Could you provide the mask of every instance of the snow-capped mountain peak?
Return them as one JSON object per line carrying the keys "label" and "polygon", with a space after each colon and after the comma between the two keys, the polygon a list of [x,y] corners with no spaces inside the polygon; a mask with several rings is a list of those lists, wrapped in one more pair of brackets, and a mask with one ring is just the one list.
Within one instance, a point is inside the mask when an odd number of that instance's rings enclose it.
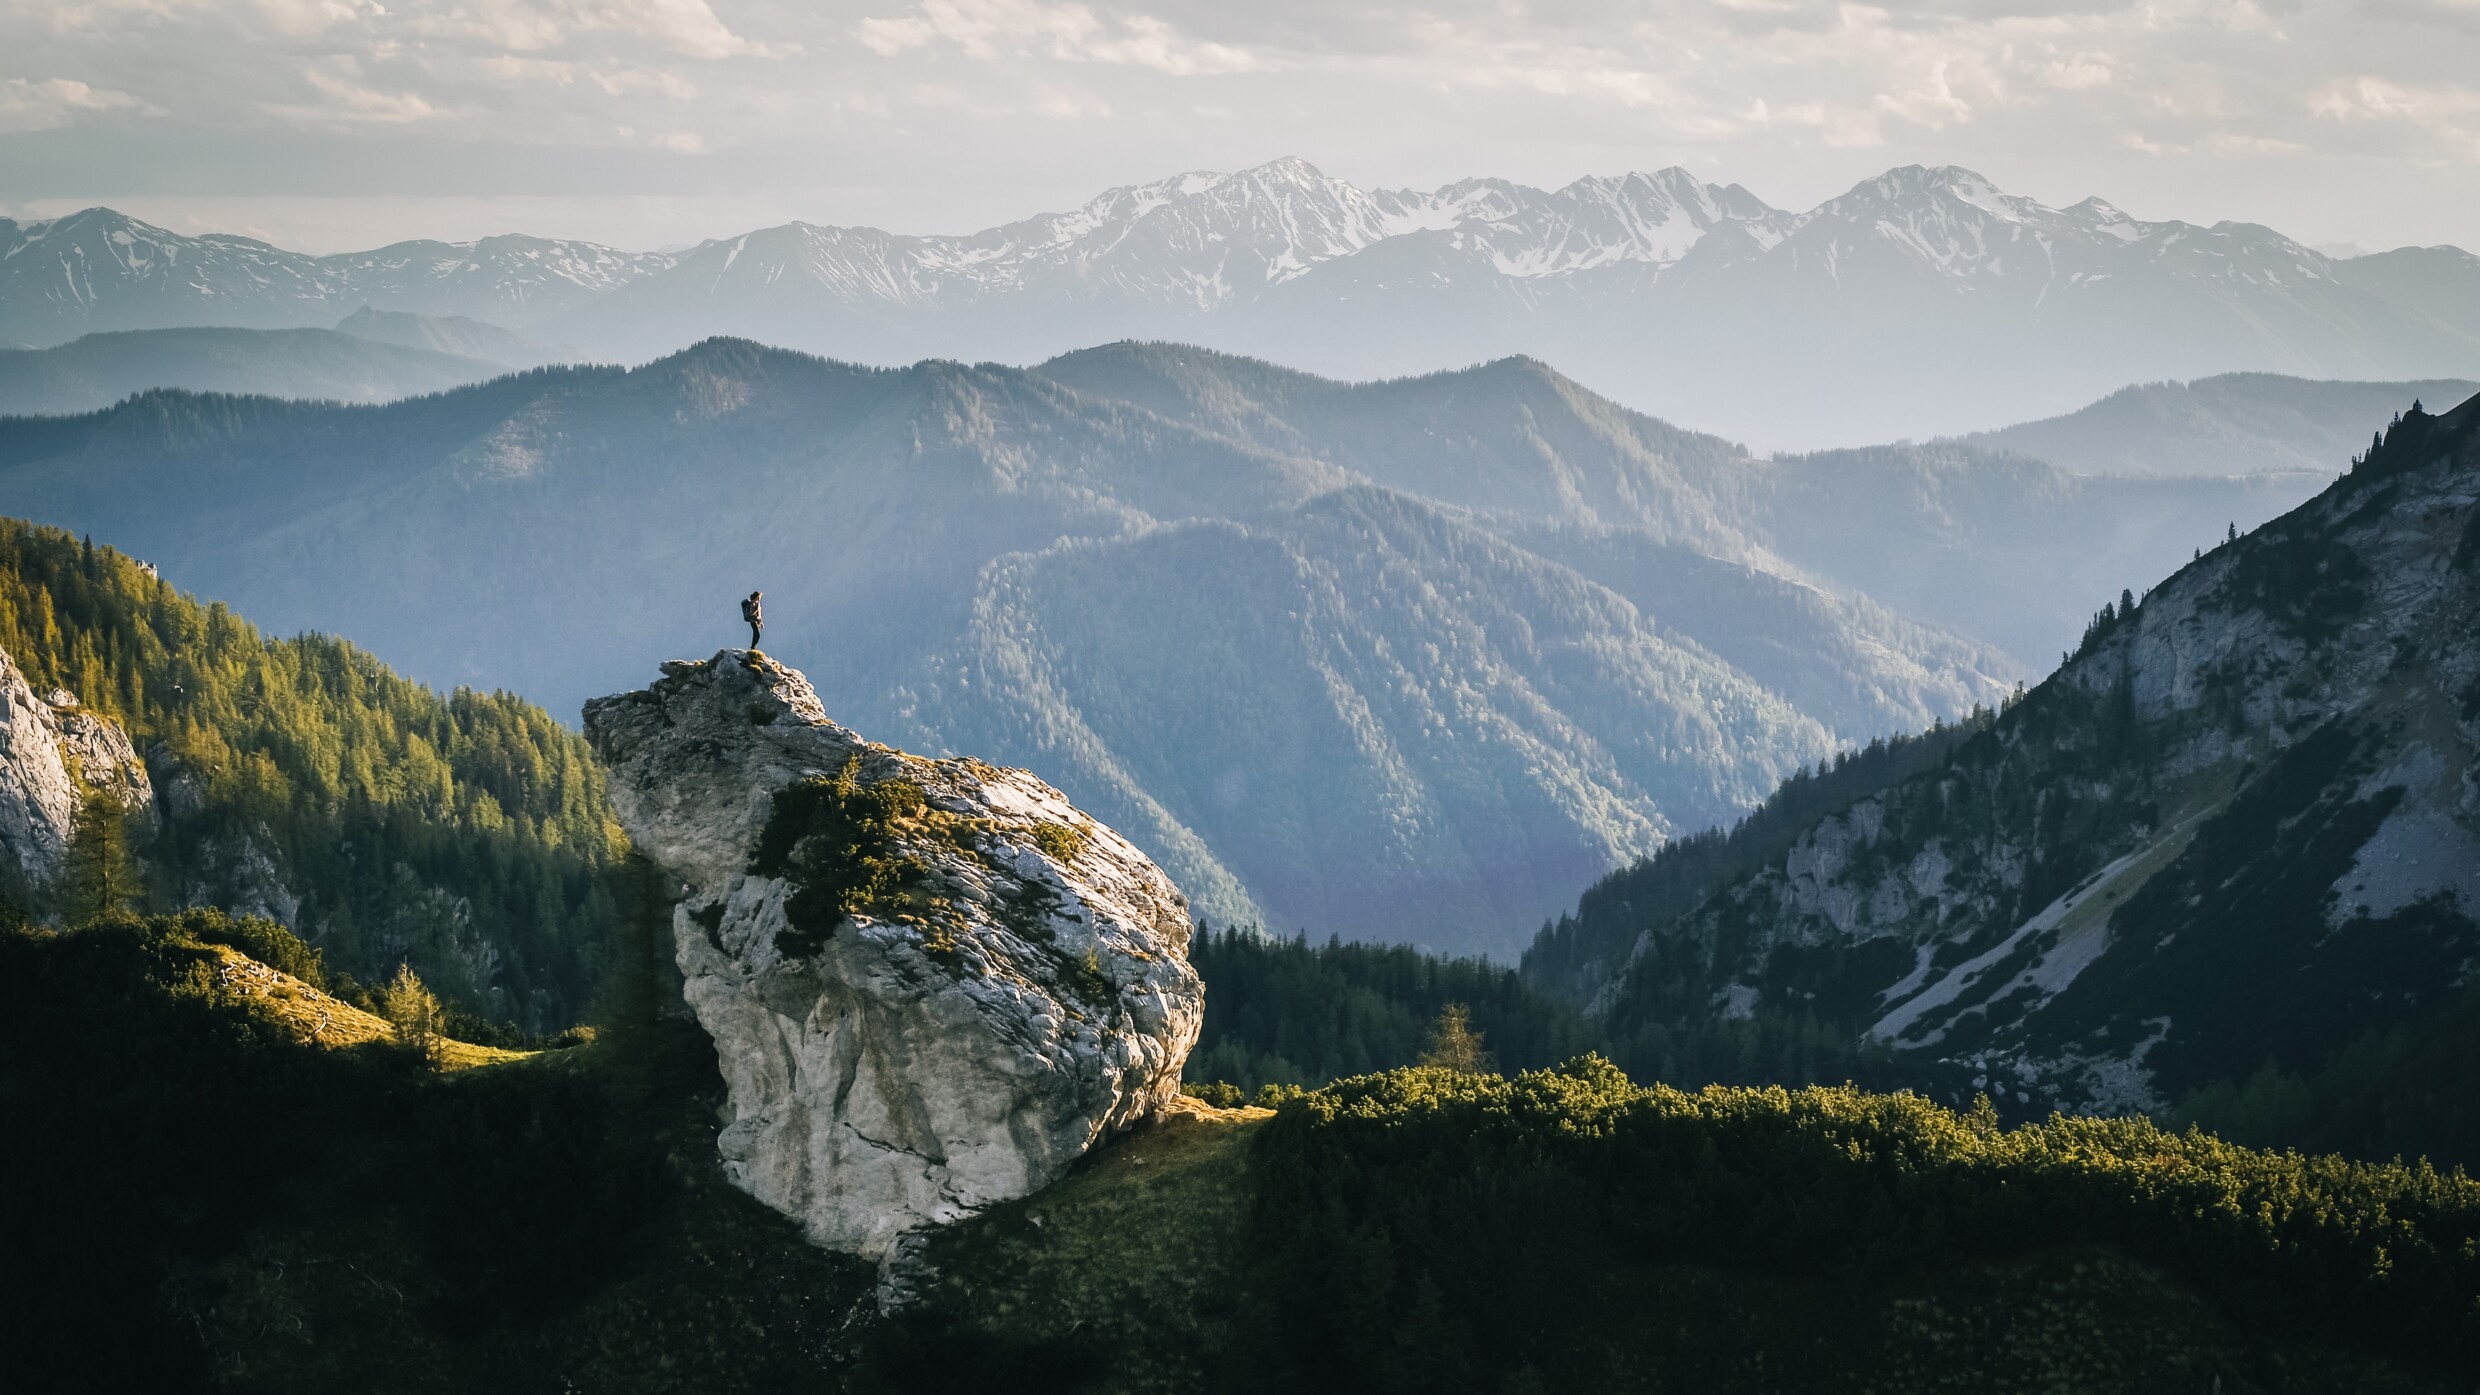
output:
{"label": "snow-capped mountain peak", "polygon": [[473,318],[610,358],[650,358],[718,333],[874,363],[941,357],[1027,361],[1120,338],[1189,340],[1354,378],[1424,372],[1521,352],[1551,360],[1646,407],[1781,446],[1986,427],[2064,410],[2133,381],[2243,371],[2363,378],[2480,374],[2480,261],[2455,251],[2380,253],[2339,263],[2256,224],[2142,220],[2096,197],[2054,208],[1960,166],[1902,165],[1800,213],[1676,167],[1577,178],[1551,188],[1477,177],[1425,189],[1368,187],[1291,156],[1234,171],[1184,170],[974,232],[930,235],[795,221],[656,255],[515,235],[313,258],[244,238],[176,235],[101,208],[27,225],[0,220],[0,341],[55,344],[92,330],[184,325],[330,325],[358,306]]}
{"label": "snow-capped mountain peak", "polygon": [[410,242],[365,252],[315,257],[235,234],[178,234],[100,206],[48,220],[20,224],[0,219],[0,312],[6,313],[10,337],[55,341],[93,330],[196,325],[251,327],[326,325],[360,304],[438,314],[464,314],[501,324],[535,320],[593,298],[672,262],[667,256],[616,251],[589,243],[511,235],[460,243]]}

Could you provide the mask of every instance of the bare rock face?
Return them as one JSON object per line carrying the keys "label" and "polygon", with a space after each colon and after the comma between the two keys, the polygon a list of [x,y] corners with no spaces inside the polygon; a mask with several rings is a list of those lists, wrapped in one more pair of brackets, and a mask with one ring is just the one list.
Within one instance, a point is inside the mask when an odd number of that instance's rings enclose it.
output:
{"label": "bare rock face", "polygon": [[133,813],[150,807],[154,792],[146,770],[122,729],[110,719],[85,710],[65,690],[39,697],[11,657],[0,651],[0,853],[27,882],[40,887],[58,875],[68,847],[72,823],[83,794],[79,783],[116,799]]}
{"label": "bare rock face", "polygon": [[749,651],[725,650],[704,663],[672,662],[649,689],[588,702],[585,730],[611,771],[611,795],[624,830],[650,859],[688,884],[673,923],[687,1001],[717,1044],[732,1114],[719,1142],[728,1176],[755,1197],[803,1223],[814,1243],[885,1260],[904,1233],[1041,1189],[1104,1135],[1145,1119],[1176,1097],[1181,1067],[1200,1030],[1203,986],[1184,958],[1192,925],[1184,897],[1142,853],[1031,774],[966,759],[928,760],[869,742],[829,719],[803,675]]}

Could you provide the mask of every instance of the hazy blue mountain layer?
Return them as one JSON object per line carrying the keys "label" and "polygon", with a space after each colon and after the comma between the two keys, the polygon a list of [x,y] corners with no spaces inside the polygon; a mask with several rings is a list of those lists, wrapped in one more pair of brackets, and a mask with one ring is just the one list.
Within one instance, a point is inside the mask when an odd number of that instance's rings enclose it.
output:
{"label": "hazy blue mountain layer", "polygon": [[[13,423],[0,434],[0,502],[38,518],[96,532],[275,626],[351,633],[432,681],[512,688],[564,706],[641,678],[648,653],[693,653],[734,636],[733,598],[767,591],[770,649],[813,672],[837,713],[875,734],[1034,765],[1160,857],[1216,918],[1502,952],[1595,874],[1733,812],[1835,746],[1991,703],[2026,673],[2000,652],[1818,587],[1733,528],[1727,491],[1694,486],[1762,463],[1604,404],[1533,364],[1460,375],[1471,423],[1441,475],[1403,445],[1437,428],[1435,382],[1292,426],[1302,446],[1280,452],[1022,371],[932,363],[890,372],[718,341],[641,369],[546,369],[376,409],[155,393],[88,417]],[[1546,528],[1588,531],[1628,563],[1605,585],[1554,559]],[[1517,507],[1547,478],[1580,479],[1574,506]],[[1722,563],[1645,531],[1676,517],[1668,534],[1734,557]],[[1664,566],[1696,577],[1675,596],[1653,591]],[[1521,400],[1531,434],[1497,430]]]}
{"label": "hazy blue mountain layer", "polygon": [[1733,838],[1687,845],[1610,879],[1540,939],[1527,961],[1536,979],[1597,996],[1619,1034],[1773,1015],[1837,1025],[1850,1037],[1955,1066],[2022,1107],[2203,1113],[2241,1131],[2348,1148],[2471,1154],[2480,1122],[2459,1082],[2480,1030],[2471,972],[2480,938],[2480,713],[2480,397],[2442,416],[2408,413],[2354,469],[2305,506],[2200,558],[2145,594],[2103,607],[2069,664],[1994,721],[1866,760],[1781,796],[1809,809],[1796,822],[1762,816]]}
{"label": "hazy blue mountain layer", "polygon": [[2098,600],[2166,574],[2235,529],[2248,530],[2296,505],[2332,478],[2330,472],[2281,472],[2204,479],[2075,476],[2041,461],[1949,442],[1778,457],[1751,482],[1748,505],[1756,535],[1833,584],[1859,588],[1889,605],[1998,645],[2036,669],[2046,668],[2075,643]]}
{"label": "hazy blue mountain layer", "polygon": [[2400,382],[2316,381],[2261,373],[2227,374],[2183,383],[2149,383],[2130,386],[2066,415],[1965,437],[1968,444],[2033,456],[2075,473],[2186,476],[2288,471],[2335,472],[2347,457],[2368,447],[2370,434],[2415,400],[2434,408],[2468,397],[2480,384],[2459,379]]}
{"label": "hazy blue mountain layer", "polygon": [[1527,359],[1393,383],[1346,385],[1184,346],[1115,344],[1026,371],[936,363],[880,371],[719,340],[637,370],[549,368],[385,407],[350,407],[155,393],[88,417],[17,422],[0,432],[0,506],[110,539],[274,626],[350,633],[432,682],[518,690],[562,709],[641,679],[648,653],[702,653],[735,635],[732,599],[767,592],[770,649],[813,673],[839,716],[892,739],[1032,765],[1160,857],[1214,918],[1502,953],[1599,873],[1742,811],[1791,771],[1836,749],[1990,705],[2074,640],[2094,604],[2313,488],[2315,475],[2160,481],[2080,478],[2023,458],[1943,444],[1771,461],[1620,408]]}
{"label": "hazy blue mountain layer", "polygon": [[92,330],[196,324],[327,325],[356,306],[478,318],[600,356],[642,361],[714,334],[736,335],[861,362],[902,363],[930,356],[1029,362],[1116,337],[1183,339],[1356,379],[1427,372],[1520,354],[1547,359],[1627,405],[1780,449],[1964,432],[2055,415],[2129,383],[2245,371],[2356,379],[2480,376],[2480,259],[2455,248],[2406,249],[2338,261],[2260,225],[2138,221],[2097,198],[2059,209],[2001,192],[1971,170],[1902,166],[1796,214],[1678,169],[1581,180],[1554,191],[1480,178],[1429,190],[1364,190],[1289,158],[1232,174],[1193,173],[1105,191],[1084,205],[957,237],[793,222],[658,255],[527,237],[400,244],[370,252],[312,258],[235,236],[181,237],[100,208],[40,223],[0,222],[0,338],[49,345]]}
{"label": "hazy blue mountain layer", "polygon": [[0,416],[91,412],[148,389],[169,388],[352,402],[387,401],[480,381],[506,372],[509,365],[425,347],[378,341],[354,333],[323,329],[180,328],[97,333],[49,349],[0,349]]}
{"label": "hazy blue mountain layer", "polygon": [[562,349],[543,346],[512,330],[463,315],[425,315],[406,311],[382,310],[365,305],[336,324],[337,330],[363,339],[482,360],[516,369],[574,360],[580,356]]}
{"label": "hazy blue mountain layer", "polygon": [[[1516,359],[1416,378],[1353,385],[1193,347],[1121,343],[1078,352],[1038,366],[1036,373],[1268,451],[1327,459],[1384,483],[1468,508],[1487,525],[1615,586],[1610,565],[1580,560],[1616,550],[1645,561],[1647,542],[1856,590],[2001,647],[2038,672],[2074,642],[2094,606],[2128,584],[2164,574],[2235,527],[2250,528],[2307,498],[2348,460],[2344,447],[2319,471],[2271,471],[2234,479],[2087,480],[2037,460],[1952,441],[1755,460],[1742,447],[1613,405],[1537,361]],[[1780,631],[1718,614],[1698,637],[1745,654]],[[1650,614],[1672,614],[1680,601],[1640,584],[1619,588]],[[2412,398],[2353,418],[2372,430]],[[2132,431],[2123,450],[2142,451]]]}

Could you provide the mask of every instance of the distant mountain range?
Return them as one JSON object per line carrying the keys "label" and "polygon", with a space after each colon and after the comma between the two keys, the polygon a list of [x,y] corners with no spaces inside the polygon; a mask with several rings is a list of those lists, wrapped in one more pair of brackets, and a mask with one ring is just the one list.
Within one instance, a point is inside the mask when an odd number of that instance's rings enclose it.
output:
{"label": "distant mountain range", "polygon": [[[878,738],[1030,765],[1162,859],[1212,918],[1501,953],[1604,870],[1746,809],[1793,769],[1846,745],[1991,705],[2073,638],[2098,601],[2312,492],[2325,476],[2099,481],[1958,444],[1773,461],[1618,407],[1531,360],[1357,387],[1181,345],[1114,344],[1022,370],[937,362],[877,370],[715,340],[638,369],[553,367],[376,408],[150,392],[93,415],[0,423],[0,508],[107,539],[276,629],[344,633],[429,682],[515,690],[562,709],[641,680],[652,657],[708,652],[737,633],[730,601],[755,586],[768,594],[768,648],[811,672],[837,715]],[[1989,619],[1975,636],[1946,616]]]}
{"label": "distant mountain range", "polygon": [[366,252],[319,256],[284,251],[253,239],[217,234],[184,237],[102,207],[27,224],[0,218],[0,337],[44,347],[96,331],[208,326],[258,328],[328,326],[363,305],[433,315],[460,315],[509,328],[533,324],[671,264],[669,256],[620,252],[586,243],[517,236],[491,237],[468,243],[409,241]]}
{"label": "distant mountain range", "polygon": [[2061,210],[2002,192],[1966,169],[1900,167],[1802,214],[1673,169],[1541,189],[1474,179],[1427,192],[1363,190],[1289,158],[1230,175],[1197,173],[1108,191],[1076,209],[955,237],[793,223],[654,255],[530,237],[399,244],[373,252],[313,257],[230,236],[183,238],[101,208],[42,223],[0,222],[0,338],[49,345],[101,328],[328,325],[357,306],[483,320],[601,357],[641,361],[713,334],[733,334],[861,362],[898,363],[931,356],[1028,362],[1117,337],[1180,339],[1352,378],[1420,373],[1520,353],[1551,360],[1626,405],[1776,448],[1958,433],[2053,415],[2132,382],[2249,370],[2346,379],[2480,375],[2480,259],[2454,248],[2414,248],[2337,260],[2258,225],[2137,221],[2095,198]]}

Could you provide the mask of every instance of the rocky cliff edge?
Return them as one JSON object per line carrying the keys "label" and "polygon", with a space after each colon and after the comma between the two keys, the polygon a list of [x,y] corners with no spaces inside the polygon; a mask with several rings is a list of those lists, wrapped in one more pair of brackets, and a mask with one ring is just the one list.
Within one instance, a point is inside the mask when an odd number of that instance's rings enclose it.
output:
{"label": "rocky cliff edge", "polygon": [[588,702],[585,731],[611,771],[611,797],[624,830],[649,859],[687,884],[673,924],[688,1003],[717,1044],[732,1116],[718,1141],[728,1176],[757,1199],[798,1220],[820,1245],[885,1259],[905,1233],[1041,1189],[1104,1135],[1147,1118],[1172,1100],[1201,1023],[1203,986],[1185,957],[1192,922],[1182,894],[1145,855],[1031,774],[966,759],[927,760],[870,742],[829,719],[804,675],[751,651],[724,650],[706,662],[669,662],[651,688]]}
{"label": "rocky cliff edge", "polygon": [[0,876],[13,876],[38,889],[56,880],[65,863],[75,816],[86,790],[106,795],[132,813],[149,809],[155,796],[146,769],[121,728],[104,716],[85,710],[65,690],[39,696],[10,655],[0,651]]}

